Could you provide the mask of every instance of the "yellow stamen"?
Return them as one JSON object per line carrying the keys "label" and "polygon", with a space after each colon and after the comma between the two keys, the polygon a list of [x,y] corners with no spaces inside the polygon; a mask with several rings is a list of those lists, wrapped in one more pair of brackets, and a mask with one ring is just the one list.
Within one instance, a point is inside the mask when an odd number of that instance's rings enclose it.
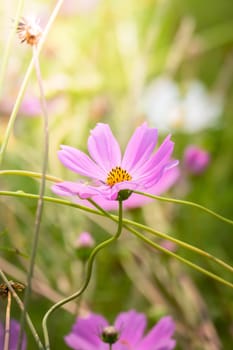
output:
{"label": "yellow stamen", "polygon": [[126,181],[130,181],[132,178],[130,174],[125,170],[118,166],[114,168],[108,173],[108,176],[106,180],[106,183],[111,187],[117,183],[123,182]]}

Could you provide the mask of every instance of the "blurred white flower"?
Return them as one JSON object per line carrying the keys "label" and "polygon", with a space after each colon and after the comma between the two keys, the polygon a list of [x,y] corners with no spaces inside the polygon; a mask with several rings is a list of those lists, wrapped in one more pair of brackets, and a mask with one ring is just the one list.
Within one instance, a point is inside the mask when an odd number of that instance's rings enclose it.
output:
{"label": "blurred white flower", "polygon": [[215,95],[208,92],[202,82],[195,80],[189,82],[185,90],[184,90],[174,81],[168,77],[160,77],[152,82],[146,89],[140,103],[140,108],[153,123],[155,127],[167,130],[173,130],[180,129],[189,132],[196,132],[200,130],[214,126],[223,109],[223,102],[221,96]]}

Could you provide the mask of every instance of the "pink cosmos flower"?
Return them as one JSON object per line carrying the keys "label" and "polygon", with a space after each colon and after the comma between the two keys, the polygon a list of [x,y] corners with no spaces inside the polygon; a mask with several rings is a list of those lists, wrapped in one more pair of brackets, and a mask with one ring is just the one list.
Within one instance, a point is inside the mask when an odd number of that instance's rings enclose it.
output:
{"label": "pink cosmos flower", "polygon": [[204,172],[208,166],[210,162],[210,154],[206,151],[196,146],[192,145],[191,145],[186,148],[184,155],[184,165],[187,170],[191,173],[195,175],[198,175]]}
{"label": "pink cosmos flower", "polygon": [[[9,350],[17,350],[18,339],[20,331],[20,325],[17,321],[12,319],[10,322],[10,333]],[[5,332],[4,327],[2,323],[0,323],[0,350],[3,350],[4,344],[4,336],[5,338],[4,330]],[[26,350],[26,336],[25,333],[23,337],[22,350]]]}
{"label": "pink cosmos flower", "polygon": [[59,159],[65,166],[80,175],[89,177],[92,181],[88,184],[83,182],[72,182],[66,181],[55,184],[52,188],[56,194],[64,196],[78,196],[82,199],[92,198],[95,200],[102,199],[105,201],[116,201],[120,191],[127,191],[127,198],[133,190],[145,191],[150,192],[169,172],[173,168],[179,163],[175,160],[171,160],[174,144],[170,139],[170,135],[166,137],[161,145],[156,152],[153,152],[157,142],[158,133],[157,129],[148,127],[146,123],[137,128],[135,132],[129,141],[124,154],[122,157],[119,145],[112,133],[110,127],[106,124],[98,123],[96,127],[92,130],[88,140],[88,149],[90,157],[78,150],[69,146],[61,146],[62,149],[58,152]]}
{"label": "pink cosmos flower", "polygon": [[65,338],[65,342],[71,349],[78,350],[109,350],[109,344],[107,344],[103,336],[106,330],[115,330],[116,334],[113,349],[116,350],[170,350],[174,349],[176,342],[172,337],[175,330],[175,325],[173,319],[168,316],[162,318],[144,337],[144,333],[146,328],[146,318],[144,314],[131,310],[130,311],[121,313],[118,315],[113,326],[109,326],[105,318],[100,315],[92,313],[86,318],[77,318],[76,323],[73,325],[72,330]]}
{"label": "pink cosmos flower", "polygon": [[41,115],[41,107],[40,100],[37,98],[32,96],[28,96],[24,98],[20,107],[20,113],[25,116],[28,116],[33,117]]}
{"label": "pink cosmos flower", "polygon": [[[180,176],[180,171],[179,167],[174,167],[165,172],[162,177],[154,186],[149,189],[149,194],[159,195],[167,191],[170,187],[174,185]],[[153,201],[151,198],[136,194],[132,193],[128,199],[123,202],[124,210],[136,208],[141,207]],[[118,210],[118,202],[115,200],[108,200],[99,195],[94,197],[95,202],[99,205],[106,210]],[[88,200],[78,200],[83,202],[81,204],[91,207],[93,207]],[[77,198],[76,201],[77,203]]]}

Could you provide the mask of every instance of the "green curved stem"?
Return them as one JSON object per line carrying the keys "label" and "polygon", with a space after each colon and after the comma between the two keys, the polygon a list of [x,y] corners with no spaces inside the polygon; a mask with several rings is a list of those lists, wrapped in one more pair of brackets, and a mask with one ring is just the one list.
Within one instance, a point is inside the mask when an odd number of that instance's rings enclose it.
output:
{"label": "green curved stem", "polygon": [[195,246],[189,244],[183,241],[177,239],[171,236],[159,231],[153,229],[145,225],[138,223],[131,222],[131,221],[126,219],[122,222],[132,225],[150,233],[156,236],[170,241],[188,250],[190,250],[204,257],[213,261],[231,272],[233,272],[233,267],[220,259],[201,249]]}
{"label": "green curved stem", "polygon": [[[136,230],[128,226],[125,222],[129,222],[130,224],[130,220],[124,220],[123,223],[123,227],[127,229],[129,231],[148,244],[157,249],[168,255],[173,257],[185,264],[200,272],[217,281],[229,287],[233,288],[233,284],[213,273],[212,273],[196,264],[162,247],[156,243],[150,240]],[[91,203],[106,216],[110,218],[111,220],[111,214],[110,214],[103,209],[96,203],[91,199],[89,199],[90,204]],[[207,253],[206,257],[213,259],[214,261],[220,263],[221,261],[221,265],[233,271],[233,268],[227,264],[216,258]],[[154,234],[158,233],[161,238],[162,235],[164,239],[166,235],[154,230]],[[146,226],[138,224],[138,227],[143,229],[147,228]],[[195,247],[195,250],[204,253],[206,253]],[[184,244],[187,245],[189,244]]]}
{"label": "green curved stem", "polygon": [[[0,151],[0,166],[1,166],[8,143],[12,130],[13,129],[16,117],[26,89],[30,76],[34,67],[34,58],[32,58],[29,65],[20,88],[13,108],[7,127],[6,131],[3,138],[2,145]],[[44,30],[41,38],[38,45],[38,54],[39,54],[42,48],[47,37],[49,31],[58,13],[63,2],[63,0],[58,0],[58,1],[50,17],[45,29]]]}
{"label": "green curved stem", "polygon": [[[180,246],[184,248],[192,251],[206,258],[211,260],[220,265],[226,269],[232,272],[233,271],[233,267],[223,261],[204,251],[199,248],[189,244],[183,241],[181,241],[171,236],[161,232],[153,229],[145,225],[132,221],[128,219],[123,219],[123,227],[127,228],[130,232],[130,228],[125,225],[130,225],[136,227],[152,234],[163,239],[173,242]],[[50,197],[45,196],[43,200],[52,203],[64,205],[82,210],[92,214],[106,216],[115,222],[118,222],[118,217],[109,213],[105,211],[94,202],[89,200],[98,210],[98,211],[91,208],[74,203],[66,200]],[[20,191],[16,192],[6,191],[0,191],[0,195],[7,196],[12,196],[21,198],[38,199],[38,195],[31,194]]]}
{"label": "green curved stem", "polygon": [[[43,200],[49,202],[64,205],[82,210],[93,214],[102,215],[97,211],[95,210],[82,205],[77,204],[69,201],[57,198],[45,196],[44,195]],[[15,191],[17,192],[11,191],[0,191],[0,196],[4,196],[15,197],[31,199],[38,200],[39,196],[40,195],[36,194],[27,193],[23,191]],[[117,216],[115,216],[115,221],[117,221]]]}
{"label": "green curved stem", "polygon": [[46,350],[50,350],[50,345],[48,332],[47,325],[48,317],[57,309],[61,306],[78,297],[85,291],[90,281],[92,273],[94,260],[98,252],[104,248],[108,245],[117,240],[120,235],[122,231],[122,218],[123,214],[122,205],[122,201],[119,201],[119,207],[118,226],[116,234],[110,238],[96,246],[93,250],[87,262],[87,269],[86,278],[83,283],[83,284],[79,290],[70,296],[53,305],[47,312],[44,317],[42,323],[43,330],[45,342],[45,348]]}
{"label": "green curved stem", "polygon": [[[135,190],[134,193],[148,197],[154,199],[161,201],[185,205],[197,208],[209,214],[226,223],[233,225],[233,220],[226,218],[219,214],[199,204],[189,201],[176,199],[165,197],[153,195]],[[0,175],[14,175],[30,177],[41,179],[41,173],[28,171],[16,170],[0,170]],[[62,182],[63,180],[59,178],[55,177],[51,175],[46,175],[46,180],[53,182]]]}
{"label": "green curved stem", "polygon": [[[23,302],[21,300],[18,296],[14,289],[12,287],[9,281],[1,269],[0,271],[0,275],[3,281],[5,282],[13,297],[17,303],[20,309],[23,310],[24,308]],[[26,315],[26,320],[30,330],[36,342],[38,347],[40,350],[44,350],[44,347],[34,326],[27,312]]]}
{"label": "green curved stem", "polygon": [[[233,225],[233,220],[226,218],[220,214],[216,213],[212,210],[205,207],[200,204],[180,199],[171,198],[158,196],[143,192],[136,191],[132,191],[138,194],[149,198],[156,199],[162,202],[166,202],[185,205],[192,207],[197,208],[207,213],[228,224]],[[39,179],[41,179],[41,173],[31,171],[21,170],[0,170],[0,175],[13,175],[31,177]],[[53,182],[62,182],[63,180],[59,178],[52,175],[46,175],[46,180]]]}
{"label": "green curved stem", "polygon": [[[137,230],[130,228],[130,231],[136,236],[152,247],[157,249],[162,252],[178,260],[192,268],[213,279],[229,287],[233,288],[233,284],[213,273],[212,273],[196,264],[191,262],[188,260],[162,247],[158,244],[152,241],[137,231]],[[128,229],[127,225],[126,228]]]}
{"label": "green curved stem", "polygon": [[[40,179],[42,178],[42,174],[37,172],[28,171],[20,170],[0,170],[0,175],[12,175],[28,177],[32,178],[36,178]],[[59,178],[55,177],[51,175],[46,174],[45,177],[47,181],[56,182],[62,182],[63,180]]]}
{"label": "green curved stem", "polygon": [[146,193],[134,190],[133,192],[137,194],[145,196],[149,198],[156,199],[160,201],[168,202],[173,203],[185,205],[197,208],[202,210],[224,222],[229,224],[233,225],[233,220],[226,218],[215,212],[199,204],[189,201],[176,199],[165,197],[158,196],[149,194],[150,193]]}

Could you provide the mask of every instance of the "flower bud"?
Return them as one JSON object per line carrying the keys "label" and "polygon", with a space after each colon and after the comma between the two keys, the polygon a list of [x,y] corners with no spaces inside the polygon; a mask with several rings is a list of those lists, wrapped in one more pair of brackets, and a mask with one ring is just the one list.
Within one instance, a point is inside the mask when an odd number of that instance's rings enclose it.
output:
{"label": "flower bud", "polygon": [[95,244],[95,242],[93,238],[90,233],[86,232],[82,232],[78,237],[76,241],[75,242],[76,253],[79,259],[80,259],[84,261],[88,258],[92,249]]}
{"label": "flower bud", "polygon": [[126,190],[120,190],[118,193],[117,200],[121,200],[122,201],[126,200],[131,196],[132,192],[133,191],[129,190],[125,189]]}
{"label": "flower bud", "polygon": [[208,166],[210,162],[210,156],[208,152],[202,149],[195,146],[190,145],[190,146],[186,148],[184,155],[184,165],[187,171],[192,174],[196,175],[200,174],[204,172]]}
{"label": "flower bud", "polygon": [[114,326],[108,326],[104,328],[101,334],[101,338],[103,342],[110,344],[112,344],[116,343],[119,338],[119,333]]}

